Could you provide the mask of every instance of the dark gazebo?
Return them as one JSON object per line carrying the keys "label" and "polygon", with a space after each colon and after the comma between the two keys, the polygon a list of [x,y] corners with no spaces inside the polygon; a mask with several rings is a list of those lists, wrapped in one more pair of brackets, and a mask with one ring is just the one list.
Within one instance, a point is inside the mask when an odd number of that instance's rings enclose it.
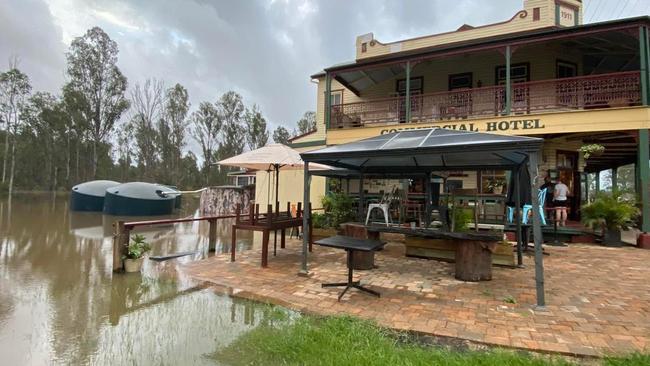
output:
{"label": "dark gazebo", "polygon": [[[487,170],[500,169],[513,171],[513,176],[520,176],[521,170],[527,169],[531,179],[531,188],[524,190],[535,192],[538,173],[538,156],[543,140],[539,138],[516,136],[507,136],[476,132],[451,130],[436,128],[421,129],[401,131],[303,153],[300,155],[304,161],[304,192],[305,212],[303,220],[303,248],[302,271],[307,273],[310,209],[310,175],[337,175],[336,171],[309,172],[309,163],[318,163],[341,169],[341,175],[355,175],[362,179],[366,175],[390,177],[398,175],[409,176],[419,175],[428,176],[435,172],[454,170]],[[533,207],[533,231],[535,246],[535,264],[537,299],[538,306],[545,306],[541,224],[537,195],[533,194],[531,198]],[[517,241],[518,257],[521,261],[521,220],[517,220]],[[516,206],[520,206],[520,180],[515,179],[514,199]],[[426,199],[425,204],[426,217],[430,219],[430,200]]]}

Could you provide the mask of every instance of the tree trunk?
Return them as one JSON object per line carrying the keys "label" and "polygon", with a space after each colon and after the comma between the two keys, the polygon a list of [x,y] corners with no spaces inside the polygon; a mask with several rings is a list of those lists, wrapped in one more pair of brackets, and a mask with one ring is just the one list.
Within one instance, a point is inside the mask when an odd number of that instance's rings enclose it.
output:
{"label": "tree trunk", "polygon": [[14,177],[15,167],[15,154],[16,142],[15,138],[12,139],[11,160],[11,164],[9,180],[9,183],[8,192],[10,198],[12,196],[13,188]]}
{"label": "tree trunk", "polygon": [[97,151],[97,144],[98,144],[96,139],[93,139],[93,153],[92,172],[92,176],[94,180],[97,176],[96,174],[97,172],[97,166],[98,162]]}
{"label": "tree trunk", "polygon": [[7,161],[9,153],[9,125],[7,121],[7,127],[5,131],[5,142],[3,160],[2,181],[2,183],[5,183],[6,179],[6,175]]}
{"label": "tree trunk", "polygon": [[75,167],[75,183],[78,183],[80,179],[79,168],[79,158],[80,160],[79,154],[80,156],[79,146],[80,142],[78,137],[75,144],[76,146],[76,155],[75,160],[76,158]]}
{"label": "tree trunk", "polygon": [[67,188],[68,187],[70,187],[70,154],[71,156],[70,147],[70,130],[66,135],[66,150],[65,154],[66,164],[65,170],[66,169],[65,179]]}

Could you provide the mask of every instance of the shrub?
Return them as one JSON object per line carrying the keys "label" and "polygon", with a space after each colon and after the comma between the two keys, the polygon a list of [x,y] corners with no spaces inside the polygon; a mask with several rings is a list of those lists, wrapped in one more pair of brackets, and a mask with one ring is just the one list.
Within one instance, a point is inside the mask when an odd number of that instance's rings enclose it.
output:
{"label": "shrub", "polygon": [[630,223],[635,219],[638,214],[638,210],[635,204],[635,198],[624,195],[620,192],[616,191],[611,193],[602,193],[597,196],[594,202],[583,207],[581,211],[583,223],[593,229],[623,230],[628,228]]}
{"label": "shrub", "polygon": [[[321,202],[323,206],[325,219],[328,227],[333,227],[337,228],[342,223],[350,221],[354,219],[353,202],[352,198],[347,195],[348,194],[334,192],[330,192],[323,197]],[[313,225],[317,225],[315,221]]]}

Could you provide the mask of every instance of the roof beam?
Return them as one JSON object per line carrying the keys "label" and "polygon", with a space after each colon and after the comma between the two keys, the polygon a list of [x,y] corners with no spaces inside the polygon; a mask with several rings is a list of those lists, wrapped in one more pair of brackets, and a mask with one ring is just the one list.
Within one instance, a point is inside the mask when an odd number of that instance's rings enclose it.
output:
{"label": "roof beam", "polygon": [[360,91],[355,88],[351,85],[344,79],[338,75],[337,75],[333,78],[337,81],[342,85],[349,90],[358,97],[360,97]]}

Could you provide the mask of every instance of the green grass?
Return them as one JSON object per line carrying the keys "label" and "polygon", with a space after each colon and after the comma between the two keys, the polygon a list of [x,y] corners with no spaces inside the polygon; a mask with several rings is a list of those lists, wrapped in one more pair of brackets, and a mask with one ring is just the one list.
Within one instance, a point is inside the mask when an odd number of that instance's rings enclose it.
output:
{"label": "green grass", "polygon": [[448,366],[465,365],[503,366],[526,365],[573,365],[562,357],[545,356],[500,349],[492,349],[488,351],[460,351],[449,347],[425,345],[418,344],[412,336],[380,328],[372,323],[348,317],[334,317],[320,318],[304,316],[292,321],[280,321],[273,325],[263,325],[251,331],[226,348],[213,355],[219,360],[234,365],[440,365]]}

